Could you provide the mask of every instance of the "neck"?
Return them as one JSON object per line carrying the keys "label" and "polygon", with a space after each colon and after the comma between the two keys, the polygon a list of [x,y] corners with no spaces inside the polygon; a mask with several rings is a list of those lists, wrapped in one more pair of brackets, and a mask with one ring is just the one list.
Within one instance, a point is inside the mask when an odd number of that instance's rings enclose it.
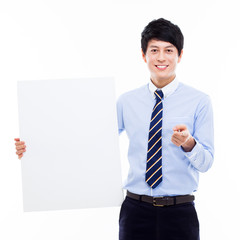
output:
{"label": "neck", "polygon": [[158,88],[162,88],[169,84],[170,83],[175,79],[176,75],[172,76],[171,78],[165,79],[157,79],[151,78],[151,80],[156,87]]}

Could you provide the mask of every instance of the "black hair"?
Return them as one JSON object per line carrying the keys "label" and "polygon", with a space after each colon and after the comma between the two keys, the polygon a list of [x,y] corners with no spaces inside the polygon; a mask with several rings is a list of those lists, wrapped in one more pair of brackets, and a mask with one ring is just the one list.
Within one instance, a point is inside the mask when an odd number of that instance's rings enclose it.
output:
{"label": "black hair", "polygon": [[163,18],[159,18],[159,19],[151,21],[144,29],[141,35],[141,47],[144,54],[146,54],[148,43],[150,40],[155,39],[163,41],[169,42],[175,46],[176,47],[178,51],[178,55],[180,56],[184,43],[184,38],[182,33],[179,27],[178,26]]}

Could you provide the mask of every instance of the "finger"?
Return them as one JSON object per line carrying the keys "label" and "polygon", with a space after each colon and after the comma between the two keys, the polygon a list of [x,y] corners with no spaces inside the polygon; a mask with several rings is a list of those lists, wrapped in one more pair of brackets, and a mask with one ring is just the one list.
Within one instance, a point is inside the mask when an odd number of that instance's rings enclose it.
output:
{"label": "finger", "polygon": [[178,148],[181,144],[173,140],[172,139],[173,144],[177,146]]}
{"label": "finger", "polygon": [[16,138],[13,140],[17,141],[20,141],[20,138]]}
{"label": "finger", "polygon": [[184,140],[185,137],[182,135],[182,132],[174,132],[172,136],[177,139],[182,140]]}
{"label": "finger", "polygon": [[20,145],[16,146],[17,151],[18,150],[27,148],[26,147],[26,145]]}
{"label": "finger", "polygon": [[173,140],[176,144],[181,145],[182,143],[182,141],[176,138],[173,138]]}
{"label": "finger", "polygon": [[180,125],[176,125],[173,129],[173,131],[183,131],[187,129],[187,126],[183,124],[178,124]]}
{"label": "finger", "polygon": [[187,133],[187,134],[186,138],[184,135],[184,137],[182,136],[178,137],[180,136],[177,136],[177,134],[173,135],[172,138],[175,145],[179,145],[180,146],[187,142],[191,137],[191,135]]}
{"label": "finger", "polygon": [[23,154],[19,154],[18,157],[18,159],[21,159],[23,156]]}
{"label": "finger", "polygon": [[190,135],[188,131],[184,131],[180,132],[175,132],[174,131],[173,136],[177,138],[181,141],[185,142],[186,140],[187,139],[188,139]]}
{"label": "finger", "polygon": [[20,141],[15,143],[16,146],[23,145],[26,143],[24,141]]}
{"label": "finger", "polygon": [[18,155],[23,153],[27,151],[24,149],[23,150],[19,150],[15,153]]}
{"label": "finger", "polygon": [[182,131],[181,134],[181,136],[186,137],[190,136],[189,135],[187,131]]}
{"label": "finger", "polygon": [[172,135],[173,139],[174,139],[178,142],[182,144],[184,143],[189,136],[190,135],[185,136],[185,134],[179,133],[177,132]]}
{"label": "finger", "polygon": [[182,142],[182,141],[177,138],[173,136],[172,137],[171,141],[175,144],[175,145],[180,146]]}

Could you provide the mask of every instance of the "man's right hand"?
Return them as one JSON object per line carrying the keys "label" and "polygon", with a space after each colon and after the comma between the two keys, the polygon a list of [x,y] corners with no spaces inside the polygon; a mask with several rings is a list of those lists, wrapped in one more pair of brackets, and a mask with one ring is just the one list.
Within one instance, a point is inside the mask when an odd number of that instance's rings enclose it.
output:
{"label": "man's right hand", "polygon": [[16,151],[17,149],[16,154],[17,154],[19,159],[21,159],[23,157],[23,153],[26,152],[26,147],[25,142],[21,141],[20,142],[20,138],[16,138],[13,140],[17,141],[15,143],[16,147]]}

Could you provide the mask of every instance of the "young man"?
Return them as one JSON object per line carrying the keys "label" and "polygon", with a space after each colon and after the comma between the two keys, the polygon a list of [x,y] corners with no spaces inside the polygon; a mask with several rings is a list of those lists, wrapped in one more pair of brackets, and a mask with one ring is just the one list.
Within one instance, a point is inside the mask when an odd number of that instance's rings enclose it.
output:
{"label": "young man", "polygon": [[[194,199],[193,192],[197,191],[199,172],[205,172],[211,167],[213,160],[213,120],[211,103],[209,97],[203,93],[179,82],[176,76],[176,68],[183,55],[183,36],[179,27],[162,18],[152,21],[147,25],[142,33],[142,56],[150,71],[150,80],[148,84],[120,96],[117,104],[119,133],[126,129],[129,140],[129,148],[128,157],[130,165],[128,177],[124,187],[127,191],[127,195],[121,207],[119,223],[119,240],[199,240],[199,224],[193,201]],[[25,143],[16,138],[17,155],[21,158],[26,150]]]}
{"label": "young man", "polygon": [[205,172],[211,167],[213,160],[213,120],[211,102],[207,95],[184,84],[179,82],[176,76],[176,68],[183,55],[183,36],[179,27],[162,18],[152,21],[147,25],[142,33],[141,45],[143,59],[147,65],[150,72],[150,80],[148,84],[120,96],[117,104],[119,132],[126,130],[129,140],[129,147],[128,156],[130,167],[128,177],[124,187],[127,191],[127,195],[121,207],[119,223],[120,227],[119,234],[119,240],[199,240],[199,224],[193,201],[195,197],[191,194],[196,191],[198,186],[199,172]]}

